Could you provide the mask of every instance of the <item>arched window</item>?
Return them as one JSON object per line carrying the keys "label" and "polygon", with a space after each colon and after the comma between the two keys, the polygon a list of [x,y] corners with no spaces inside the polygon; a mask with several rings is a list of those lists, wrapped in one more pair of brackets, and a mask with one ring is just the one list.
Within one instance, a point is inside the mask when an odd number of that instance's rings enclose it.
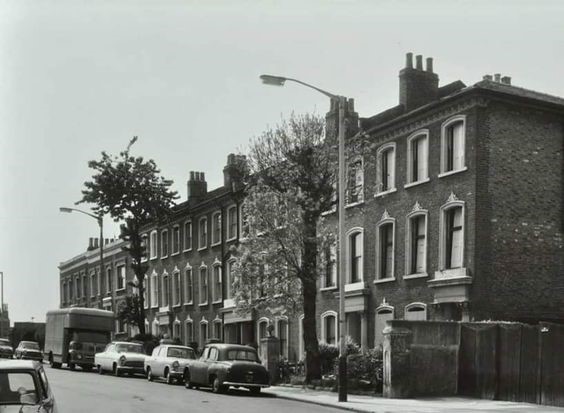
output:
{"label": "arched window", "polygon": [[417,302],[409,304],[405,308],[405,312],[404,316],[405,320],[427,320],[427,305],[423,303]]}
{"label": "arched window", "polygon": [[193,302],[193,279],[192,268],[188,262],[184,270],[184,303],[187,304],[192,304]]}
{"label": "arched window", "polygon": [[279,340],[280,344],[280,356],[285,359],[288,359],[289,355],[289,344],[288,340],[289,326],[287,317],[284,316],[277,319],[276,324],[276,334]]}
{"label": "arched window", "polygon": [[194,340],[193,321],[189,316],[185,321],[185,345],[190,345]]}
{"label": "arched window", "polygon": [[213,338],[220,340],[222,340],[222,320],[218,318],[215,318],[213,322]]}
{"label": "arched window", "polygon": [[466,170],[465,161],[465,129],[466,115],[458,115],[449,119],[442,124],[441,131],[441,175]]}
{"label": "arched window", "polygon": [[208,339],[208,321],[203,318],[200,322],[200,347],[203,348],[206,343]]}
{"label": "arched window", "polygon": [[411,212],[407,215],[406,224],[406,269],[405,273],[406,277],[427,276],[427,220],[428,214],[427,210],[422,209],[418,202],[416,203]]}
{"label": "arched window", "polygon": [[222,298],[222,278],[221,263],[216,259],[213,265],[212,270],[213,285],[212,289],[213,301],[214,303],[221,302]]}
{"label": "arched window", "polygon": [[395,181],[395,165],[396,143],[389,143],[380,147],[377,152],[377,179],[376,184],[377,186],[376,195],[383,195],[387,193],[393,192],[396,190]]}
{"label": "arched window", "polygon": [[163,272],[162,279],[162,288],[161,307],[168,307],[170,302],[169,297],[170,299],[170,284],[169,275],[166,270]]}
{"label": "arched window", "polygon": [[159,282],[157,273],[154,270],[151,275],[151,289],[150,293],[151,299],[151,307],[158,307],[159,287]]}
{"label": "arched window", "polygon": [[337,324],[337,313],[334,311],[325,311],[321,316],[321,341],[331,345],[337,345],[337,333],[338,329]]}
{"label": "arched window", "polygon": [[364,245],[363,236],[363,228],[352,228],[347,234],[347,284],[353,284],[362,283],[364,278],[363,275],[363,249]]}
{"label": "arched window", "polygon": [[303,337],[304,332],[303,327],[304,316],[302,313],[302,315],[298,317],[298,344],[299,342],[298,349],[298,360],[304,360],[305,358],[305,345]]}
{"label": "arched window", "polygon": [[175,339],[179,339],[179,341],[182,337],[181,328],[181,324],[177,317],[173,323],[173,331],[172,338]]}
{"label": "arched window", "polygon": [[439,266],[440,270],[445,270],[460,269],[464,268],[464,221],[465,203],[459,200],[452,192],[447,202],[440,209],[440,217],[439,230],[440,234],[439,253]]}
{"label": "arched window", "polygon": [[408,137],[407,142],[407,183],[404,187],[408,187],[418,183],[422,183],[428,181],[428,142],[429,130],[421,130],[414,133]]}
{"label": "arched window", "polygon": [[347,205],[363,202],[364,200],[364,196],[363,187],[364,183],[363,166],[363,162],[362,157],[355,157],[348,165],[347,169],[346,196],[345,201]]}
{"label": "arched window", "polygon": [[381,281],[395,280],[395,219],[389,216],[388,212],[384,211],[381,219],[376,226],[376,282]]}
{"label": "arched window", "polygon": [[203,263],[200,267],[199,272],[199,299],[200,305],[204,305],[208,303],[208,280],[207,267]]}
{"label": "arched window", "polygon": [[181,289],[180,276],[180,272],[177,267],[175,267],[172,276],[172,302],[173,306],[179,306],[181,303]]}

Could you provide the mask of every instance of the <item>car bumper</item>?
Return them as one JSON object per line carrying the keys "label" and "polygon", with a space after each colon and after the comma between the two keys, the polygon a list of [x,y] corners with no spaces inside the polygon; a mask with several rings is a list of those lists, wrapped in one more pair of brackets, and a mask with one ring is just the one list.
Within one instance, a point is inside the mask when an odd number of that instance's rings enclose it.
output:
{"label": "car bumper", "polygon": [[169,371],[169,375],[174,378],[183,378],[184,374],[183,371]]}
{"label": "car bumper", "polygon": [[117,368],[120,373],[122,373],[145,374],[145,371],[143,367],[120,366],[119,366]]}
{"label": "car bumper", "polygon": [[11,354],[0,354],[0,358],[4,358],[11,359],[13,358],[13,355]]}
{"label": "car bumper", "polygon": [[43,356],[41,355],[22,355],[20,358],[24,360],[34,360],[41,361],[43,360]]}
{"label": "car bumper", "polygon": [[266,388],[271,386],[268,384],[251,383],[247,382],[237,382],[225,381],[221,384],[231,386],[247,387],[247,388],[251,387],[255,387]]}

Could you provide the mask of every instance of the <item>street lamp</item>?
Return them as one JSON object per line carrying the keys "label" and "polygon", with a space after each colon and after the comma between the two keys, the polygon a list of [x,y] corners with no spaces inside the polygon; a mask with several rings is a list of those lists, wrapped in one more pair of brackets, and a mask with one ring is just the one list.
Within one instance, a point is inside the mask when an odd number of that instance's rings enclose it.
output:
{"label": "street lamp", "polygon": [[3,329],[4,323],[4,272],[0,270],[0,281],[1,285],[0,286],[1,290],[0,305],[0,338],[4,338],[4,327]]}
{"label": "street lamp", "polygon": [[[98,285],[102,286],[102,279],[104,271],[104,265],[103,248],[104,244],[103,231],[103,218],[102,214],[96,215],[79,209],[66,207],[59,207],[60,212],[67,213],[78,212],[86,215],[95,219],[98,223],[100,230],[99,240],[100,248],[100,255],[99,262],[100,260],[99,271],[99,276]],[[102,296],[101,291],[97,291],[100,298],[100,307],[102,307]]]}
{"label": "street lamp", "polygon": [[339,347],[338,402],[347,402],[347,380],[346,357],[345,330],[345,238],[344,206],[345,190],[345,123],[344,114],[347,99],[343,96],[333,94],[309,84],[296,79],[279,76],[265,75],[261,75],[260,78],[264,84],[276,86],[284,86],[286,81],[297,83],[314,90],[328,97],[332,100],[337,100],[339,113],[338,132],[338,227],[339,252],[338,256],[339,268]]}

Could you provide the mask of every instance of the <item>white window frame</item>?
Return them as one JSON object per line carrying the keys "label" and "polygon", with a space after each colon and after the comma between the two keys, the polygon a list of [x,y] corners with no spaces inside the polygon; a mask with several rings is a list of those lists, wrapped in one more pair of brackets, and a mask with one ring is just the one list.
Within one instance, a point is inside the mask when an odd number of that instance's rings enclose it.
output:
{"label": "white window frame", "polygon": [[151,299],[151,308],[158,308],[159,306],[159,278],[157,273],[153,269],[153,271],[150,278],[151,282],[151,295],[150,293]]}
{"label": "white window frame", "polygon": [[95,289],[94,288],[95,281],[94,279],[97,274],[97,272],[96,271],[92,271],[90,274],[89,281],[90,279],[90,297],[92,298],[96,297],[96,294],[94,294]]}
{"label": "white window frame", "polygon": [[[191,251],[193,246],[193,228],[192,221],[188,220],[183,223],[183,250],[184,252]],[[187,237],[187,233],[188,231],[186,230],[188,225],[189,225],[189,238]],[[189,245],[186,245],[188,240],[190,241]]]}
{"label": "white window frame", "polygon": [[[125,263],[120,263],[116,265],[116,291],[122,291],[126,289],[127,283],[126,267]],[[119,278],[121,277],[123,281],[123,287],[118,289],[119,285]],[[124,269],[123,270],[123,274],[120,274],[120,268]]]}
{"label": "white window frame", "polygon": [[185,327],[184,332],[185,346],[189,346],[191,342],[194,342],[194,323],[192,319],[191,319],[189,315],[186,320],[184,321]]}
{"label": "white window frame", "polygon": [[[466,149],[466,115],[456,115],[446,120],[441,126],[441,141],[440,164],[440,171],[439,178],[457,173],[462,172],[467,170],[465,153]],[[458,122],[462,122],[462,140],[461,144],[462,160],[462,168],[446,171],[447,165],[447,131],[451,125]]]}
{"label": "white window frame", "polygon": [[275,318],[275,331],[276,337],[280,338],[281,336],[280,325],[281,321],[285,323],[285,345],[280,344],[281,356],[288,360],[289,354],[289,320],[287,316],[280,316]]}
{"label": "white window frame", "polygon": [[179,268],[175,267],[172,273],[172,282],[171,286],[172,290],[172,306],[175,307],[181,306],[182,302],[181,298],[182,294],[180,275]]}
{"label": "white window frame", "polygon": [[[163,229],[161,232],[161,240],[160,238],[161,244],[161,259],[164,259],[168,257],[170,252],[169,238],[168,233],[168,229]],[[166,246],[166,251],[165,249]]]}
{"label": "white window frame", "polygon": [[152,326],[151,330],[153,335],[158,336],[159,332],[159,325],[160,325],[157,319],[155,318],[151,324]]}
{"label": "white window frame", "polygon": [[[466,270],[464,265],[465,261],[465,248],[466,244],[465,241],[466,219],[465,202],[458,199],[453,192],[445,204],[440,207],[439,234],[439,273],[434,275],[441,278],[446,276],[449,277],[451,276],[466,275]],[[461,217],[462,225],[461,236],[462,242],[461,263],[461,267],[453,268],[446,268],[445,262],[446,256],[446,227],[445,223],[446,213],[449,209],[461,207]]]}
{"label": "white window frame", "polygon": [[157,230],[154,230],[150,232],[149,246],[150,252],[149,258],[152,260],[158,258],[158,234]]}
{"label": "white window frame", "polygon": [[[263,356],[261,349],[262,348],[261,343],[261,339],[264,338],[268,337],[268,327],[270,324],[270,320],[266,317],[262,317],[257,320],[256,325],[256,335],[255,333],[256,340],[258,347],[257,352],[260,358],[261,357]],[[266,324],[265,329],[265,335],[264,337],[260,337],[260,333],[261,325],[264,325],[262,324]]]}
{"label": "white window frame", "polygon": [[[184,304],[187,305],[192,305],[194,301],[194,277],[193,270],[189,263],[187,263],[185,268],[184,269]],[[189,296],[188,291],[188,285],[190,285],[191,289],[191,293]],[[190,281],[188,284],[188,271],[190,274]],[[187,299],[190,298],[189,300]]]}
{"label": "white window frame", "polygon": [[236,259],[232,257],[226,261],[225,288],[225,297],[223,300],[223,307],[228,308],[235,307],[235,302],[233,296],[233,291],[232,286],[233,282],[232,277],[232,269],[236,262]]}
{"label": "white window frame", "polygon": [[[345,207],[350,207],[364,203],[364,162],[362,156],[356,156],[348,161],[346,171],[346,177],[345,200]],[[358,163],[360,160],[360,179],[362,182],[360,192],[358,195],[358,199],[350,203],[350,195],[349,176],[351,168],[354,164]],[[355,175],[355,180],[358,179],[358,175]]]}
{"label": "white window frame", "polygon": [[[211,224],[212,222],[211,229],[211,241],[210,246],[216,246],[221,244],[222,238],[222,226],[221,211],[215,211],[211,216]],[[214,239],[216,232],[216,225],[219,225],[218,238],[217,240]],[[217,224],[216,221],[216,216],[217,218]]]}
{"label": "white window frame", "polygon": [[[395,142],[391,142],[381,146],[377,151],[377,163],[376,192],[375,197],[379,197],[385,195],[395,192],[397,190],[396,185],[397,178],[396,175],[396,155],[397,155]],[[382,190],[383,184],[381,181],[382,171],[382,154],[390,149],[393,154],[392,158],[391,175],[391,182],[388,183],[388,187],[386,190]]]}
{"label": "white window frame", "polygon": [[[205,264],[201,263],[203,264],[199,267],[198,278],[198,290],[199,306],[204,306],[208,305],[209,297],[209,275],[208,268]],[[205,270],[206,286],[205,302],[201,300],[205,297],[203,297],[202,290],[202,270]]]}
{"label": "white window frame", "polygon": [[150,247],[149,240],[149,234],[147,233],[145,233],[141,235],[141,243],[145,250],[145,256],[141,258],[141,262],[146,262],[148,259],[150,252],[148,249],[149,245]]}
{"label": "white window frame", "polygon": [[[422,209],[418,203],[416,203],[413,209],[406,217],[406,229],[405,233],[406,237],[405,242],[405,273],[403,277],[405,279],[409,279],[427,277],[428,273],[427,261],[428,255],[428,210]],[[413,243],[411,238],[412,236],[412,220],[418,216],[423,216],[425,220],[424,233],[425,237],[424,252],[424,257],[423,262],[425,271],[416,273],[411,273],[412,261],[412,249]]]}
{"label": "white window frame", "polygon": [[[334,242],[333,244],[329,245],[327,250],[324,251],[324,259],[323,263],[324,265],[321,286],[320,290],[323,291],[334,290],[338,288],[338,267],[337,246]],[[331,277],[333,280],[333,285],[327,285],[327,280],[328,270],[332,271],[331,272]],[[333,262],[328,262],[328,259]],[[329,254],[329,257],[326,255]]]}
{"label": "white window frame", "polygon": [[[208,239],[209,235],[208,232],[208,228],[207,217],[201,217],[198,221],[198,251],[206,249],[208,245]],[[201,229],[202,227],[201,222],[205,222],[204,228],[205,230],[205,239],[203,247],[202,244],[202,236]]]}
{"label": "white window frame", "polygon": [[180,253],[181,245],[181,235],[180,226],[175,224],[172,228],[171,247],[170,245],[171,254],[169,255],[173,256],[177,255]]}
{"label": "white window frame", "polygon": [[145,273],[144,280],[144,284],[143,282],[144,288],[144,308],[146,309],[150,308],[150,300],[149,287],[150,279],[148,275],[146,274]]}
{"label": "white window frame", "polygon": [[[375,254],[376,260],[375,265],[376,275],[374,283],[381,283],[388,282],[396,280],[395,273],[395,261],[396,239],[396,219],[392,217],[385,211],[381,219],[377,222],[376,227],[376,246],[375,244],[376,249]],[[381,227],[388,224],[392,224],[392,254],[391,261],[392,265],[391,269],[392,277],[386,277],[385,279],[381,273],[381,244],[382,240],[380,238]]]}
{"label": "white window frame", "polygon": [[[203,350],[204,345],[205,345],[209,338],[209,322],[204,318],[206,317],[202,317],[202,319],[199,324],[200,328],[199,333],[199,338],[200,346]],[[206,329],[206,337],[205,339],[203,338],[202,329],[204,325]]]}
{"label": "white window frame", "polygon": [[[213,338],[220,340],[220,341],[223,340],[223,323],[221,319],[217,318],[213,320],[212,324],[212,328]],[[219,337],[217,337],[215,336],[216,330],[215,332],[217,324],[218,325],[220,326],[219,331]]]}
{"label": "white window frame", "polygon": [[[406,171],[407,171],[405,188],[407,188],[421,184],[429,181],[429,129],[424,129],[415,132],[407,138],[407,164]],[[423,161],[425,166],[425,176],[419,177],[415,182],[412,178],[413,172],[413,143],[420,139],[424,139],[423,148],[424,146],[424,155],[422,156],[418,155],[418,162]]]}
{"label": "white window frame", "polygon": [[[227,217],[226,240],[227,242],[235,240],[237,237],[238,224],[238,220],[239,214],[237,210],[237,205],[232,205],[227,208],[226,213]],[[230,236],[230,231],[232,227],[233,223],[231,219],[231,215],[230,213],[233,209],[235,212],[235,229],[234,234]]]}
{"label": "white window frame", "polygon": [[320,336],[321,340],[327,344],[331,344],[327,342],[326,320],[325,319],[330,316],[334,317],[334,321],[335,341],[332,345],[338,345],[339,336],[338,327],[339,323],[338,322],[338,313],[332,310],[328,310],[321,314],[320,318],[321,324],[321,334]]}
{"label": "white window frame", "polygon": [[298,317],[298,360],[305,360],[305,345],[303,337],[303,324],[304,316],[303,314]]}
{"label": "white window frame", "polygon": [[[173,339],[177,338],[180,340],[182,337],[183,336],[182,331],[182,325],[179,319],[176,317],[173,323],[173,328],[171,334],[171,335]],[[177,328],[178,330],[178,334],[175,334],[175,329]]]}
{"label": "white window frame", "polygon": [[[407,314],[411,312],[413,308],[421,308],[423,309],[422,313],[424,314],[424,318],[422,320],[428,320],[427,304],[426,304],[422,302],[414,302],[405,306],[404,311],[404,320],[421,320],[418,318],[408,318]],[[416,311],[412,313],[417,313],[420,311]]]}
{"label": "white window frame", "polygon": [[[365,256],[364,251],[364,228],[360,227],[355,227],[348,230],[346,234],[346,278],[345,291],[350,291],[362,289],[365,287],[364,278],[364,260]],[[362,248],[362,258],[360,262],[360,280],[352,284],[351,276],[352,278],[351,269],[352,262],[351,245],[351,236],[357,233],[361,234],[359,238]]]}
{"label": "white window frame", "polygon": [[[171,298],[168,290],[170,289],[170,277],[168,271],[164,270],[160,279],[161,284],[160,289],[161,298],[160,305],[160,311],[167,311],[171,306],[170,300]],[[168,283],[165,283],[165,279],[167,279]]]}
{"label": "white window frame", "polygon": [[[212,303],[216,304],[217,303],[222,303],[223,297],[222,298],[223,291],[222,268],[221,263],[216,259],[212,267]],[[218,275],[219,293],[219,297],[216,296],[216,268],[218,271]]]}

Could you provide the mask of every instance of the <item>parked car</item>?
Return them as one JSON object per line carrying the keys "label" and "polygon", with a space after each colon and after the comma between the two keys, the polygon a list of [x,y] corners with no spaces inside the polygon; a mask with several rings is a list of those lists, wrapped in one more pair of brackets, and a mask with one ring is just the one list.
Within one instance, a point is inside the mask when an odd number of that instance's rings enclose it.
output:
{"label": "parked car", "polygon": [[184,346],[166,344],[162,344],[154,349],[151,356],[148,356],[145,360],[145,371],[150,382],[159,377],[165,378],[168,384],[172,384],[183,380],[184,373],[194,362],[196,358],[194,350],[190,347]]}
{"label": "parked car", "polygon": [[94,361],[99,373],[103,374],[106,370],[111,372],[118,377],[124,373],[131,374],[145,374],[144,361],[147,356],[145,355],[143,345],[138,343],[116,341],[108,344],[103,352],[95,354]]}
{"label": "parked car", "polygon": [[25,359],[36,360],[42,362],[43,358],[43,354],[40,350],[38,342],[28,341],[21,341],[18,346],[15,350],[15,358],[20,359]]}
{"label": "parked car", "polygon": [[55,400],[42,365],[36,361],[22,360],[13,360],[0,363],[0,412],[37,413],[56,413],[57,411]]}
{"label": "parked car", "polygon": [[0,358],[9,358],[9,359],[13,358],[13,348],[9,340],[0,338]]}
{"label": "parked car", "polygon": [[185,376],[185,384],[187,388],[203,386],[211,386],[213,392],[218,393],[227,392],[230,386],[248,388],[253,394],[258,394],[262,388],[269,386],[269,374],[260,361],[256,351],[253,347],[233,344],[223,344],[216,343],[205,345],[201,357],[190,366]]}

